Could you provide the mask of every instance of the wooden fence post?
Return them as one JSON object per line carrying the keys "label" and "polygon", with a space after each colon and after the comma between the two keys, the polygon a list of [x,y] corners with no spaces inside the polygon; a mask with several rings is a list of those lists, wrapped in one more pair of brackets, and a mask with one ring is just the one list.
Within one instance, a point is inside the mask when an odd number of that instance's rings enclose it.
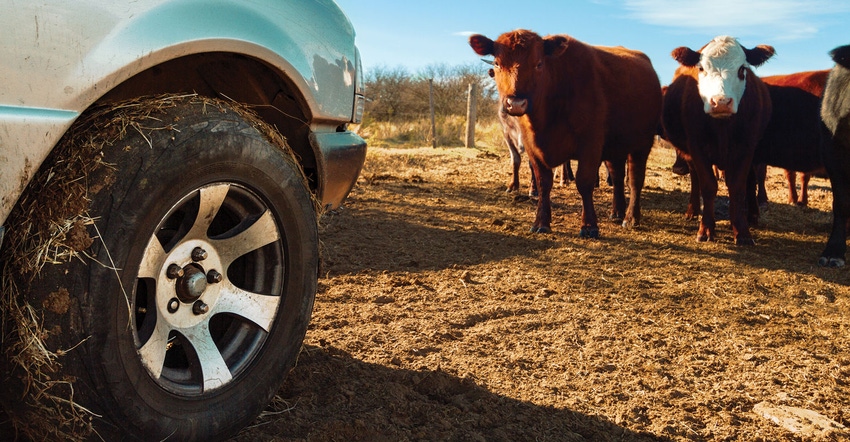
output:
{"label": "wooden fence post", "polygon": [[435,123],[434,98],[434,94],[433,79],[429,79],[429,100],[430,112],[431,132],[431,136],[432,148],[437,148],[436,128]]}
{"label": "wooden fence post", "polygon": [[465,147],[470,148],[475,148],[475,128],[477,117],[477,104],[476,83],[470,83],[469,87],[468,98],[467,117]]}

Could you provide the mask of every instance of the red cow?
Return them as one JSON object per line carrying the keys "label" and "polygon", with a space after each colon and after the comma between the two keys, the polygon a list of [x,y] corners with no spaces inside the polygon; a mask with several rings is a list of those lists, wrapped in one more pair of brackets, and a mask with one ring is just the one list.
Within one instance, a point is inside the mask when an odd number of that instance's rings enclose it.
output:
{"label": "red cow", "polygon": [[824,163],[831,182],[833,194],[833,226],[828,242],[818,261],[821,266],[840,267],[845,265],[846,242],[850,212],[850,45],[835,48],[830,54],[836,63],[829,75],[824,94],[821,111],[822,119],[832,135],[832,143],[825,144],[823,153]]}
{"label": "red cow", "polygon": [[[551,231],[551,208],[550,195],[553,177],[552,168],[577,158],[576,185],[583,201],[581,237],[597,238],[599,233],[592,197],[601,161],[611,161],[614,192],[612,218],[622,221],[624,226],[637,225],[640,220],[640,194],[643,186],[647,159],[653,142],[661,107],[660,83],[648,57],[642,53],[620,47],[615,48],[592,46],[565,35],[542,37],[532,31],[516,30],[501,35],[494,41],[482,35],[472,35],[468,42],[477,55],[494,57],[494,76],[502,105],[506,112],[519,118],[523,141],[530,158],[540,194],[532,232],[544,233]],[[626,210],[624,183],[626,160],[629,164],[630,202]]]}
{"label": "red cow", "polygon": [[[765,165],[784,168],[789,187],[789,203],[803,206],[807,205],[807,187],[811,175],[825,173],[821,156],[821,144],[830,139],[830,134],[822,123],[820,115],[820,103],[829,70],[822,70],[764,77],[760,78],[768,87],[772,104],[772,114],[765,133],[758,145],[753,162],[756,166],[758,190],[757,200],[760,207],[767,208],[767,198],[764,185],[766,169]],[[801,173],[801,193],[798,198],[796,187],[795,170]]]}
{"label": "red cow", "polygon": [[758,222],[758,208],[754,199],[747,205],[748,177],[755,187],[751,166],[755,149],[765,130],[771,114],[770,96],[766,86],[751,70],[751,66],[759,66],[774,54],[774,49],[767,45],[745,50],[733,37],[721,36],[714,39],[698,51],[685,47],[676,48],[671,54],[680,64],[665,95],[662,121],[667,138],[690,164],[692,188],[699,188],[699,193],[692,190],[688,210],[692,214],[699,213],[700,193],[703,198],[703,208],[697,241],[715,240],[714,202],[718,187],[712,164],[725,171],[725,178],[730,198],[730,219],[736,244],[751,245],[755,243],[749,231],[749,221]]}

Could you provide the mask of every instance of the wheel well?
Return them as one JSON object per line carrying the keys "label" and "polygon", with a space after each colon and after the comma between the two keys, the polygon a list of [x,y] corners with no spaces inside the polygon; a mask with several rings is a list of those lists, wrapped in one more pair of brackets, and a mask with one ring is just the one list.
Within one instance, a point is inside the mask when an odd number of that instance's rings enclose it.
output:
{"label": "wheel well", "polygon": [[283,135],[294,152],[306,175],[312,191],[317,190],[317,162],[309,140],[309,108],[297,90],[283,74],[260,61],[239,54],[225,53],[208,53],[191,55],[168,61],[139,73],[124,82],[103,96],[97,103],[118,101],[148,95],[180,93],[194,93],[204,96],[228,99],[250,105],[259,116]]}

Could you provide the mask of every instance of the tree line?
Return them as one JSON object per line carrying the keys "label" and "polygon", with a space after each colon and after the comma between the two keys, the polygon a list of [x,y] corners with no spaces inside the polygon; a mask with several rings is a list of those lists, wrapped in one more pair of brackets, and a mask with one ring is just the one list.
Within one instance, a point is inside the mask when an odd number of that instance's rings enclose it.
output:
{"label": "tree line", "polygon": [[442,116],[466,116],[469,85],[475,83],[477,98],[479,119],[495,118],[497,96],[495,84],[488,74],[489,66],[482,62],[463,65],[451,66],[443,64],[430,65],[414,73],[401,66],[392,68],[383,66],[372,69],[365,74],[366,95],[367,99],[364,118],[375,121],[399,122],[426,118],[430,115],[431,95],[433,93],[434,114]]}

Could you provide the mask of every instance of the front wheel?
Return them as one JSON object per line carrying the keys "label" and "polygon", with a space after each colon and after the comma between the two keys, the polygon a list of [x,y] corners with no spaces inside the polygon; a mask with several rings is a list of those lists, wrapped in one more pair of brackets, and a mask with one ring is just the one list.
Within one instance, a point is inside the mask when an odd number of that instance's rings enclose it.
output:
{"label": "front wheel", "polygon": [[[300,170],[289,153],[258,131],[258,122],[224,102],[197,99],[179,100],[146,111],[140,119],[120,122],[125,128],[103,153],[102,166],[88,177],[89,215],[94,221],[88,232],[95,241],[88,262],[70,261],[67,270],[52,271],[36,282],[35,291],[51,292],[66,283],[74,286],[69,292],[78,299],[80,325],[65,343],[84,342],[80,349],[68,353],[76,359],[85,400],[95,402],[120,432],[147,439],[204,440],[228,437],[250,422],[270,400],[294,364],[305,335],[316,293],[318,269],[318,240],[315,206]],[[115,112],[96,118],[85,137],[93,138],[114,129]]]}

